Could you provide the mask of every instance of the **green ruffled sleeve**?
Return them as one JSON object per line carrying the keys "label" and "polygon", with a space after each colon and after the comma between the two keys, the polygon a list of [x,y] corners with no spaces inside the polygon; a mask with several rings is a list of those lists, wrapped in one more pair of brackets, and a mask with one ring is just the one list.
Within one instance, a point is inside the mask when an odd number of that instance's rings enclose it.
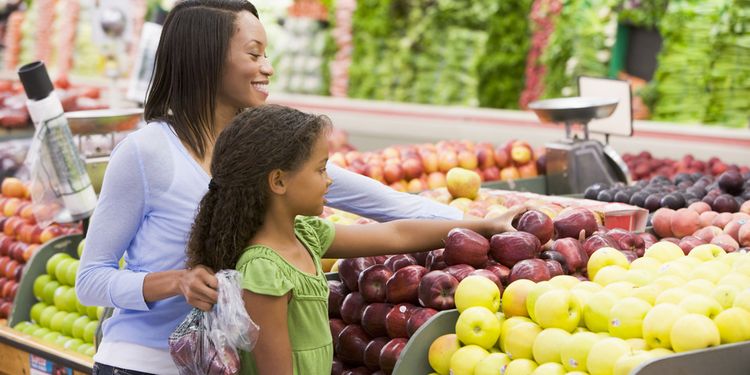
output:
{"label": "green ruffled sleeve", "polygon": [[304,239],[311,249],[317,253],[319,257],[322,257],[330,247],[335,237],[335,229],[334,225],[331,221],[317,217],[307,216],[297,216],[295,224],[295,229]]}
{"label": "green ruffled sleeve", "polygon": [[281,268],[272,259],[261,257],[257,257],[244,261],[244,263],[242,258],[238,264],[237,269],[242,276],[242,288],[258,294],[274,296],[281,296],[287,294],[294,286],[292,282],[283,274]]}

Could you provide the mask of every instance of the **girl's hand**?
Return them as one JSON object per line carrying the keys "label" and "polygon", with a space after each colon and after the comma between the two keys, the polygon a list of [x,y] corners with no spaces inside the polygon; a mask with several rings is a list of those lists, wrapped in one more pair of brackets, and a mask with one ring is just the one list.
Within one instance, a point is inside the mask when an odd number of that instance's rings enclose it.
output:
{"label": "girl's hand", "polygon": [[179,286],[181,293],[189,304],[203,311],[209,311],[217,301],[218,297],[218,281],[212,270],[204,266],[198,266],[184,271],[179,281]]}
{"label": "girl's hand", "polygon": [[513,232],[517,230],[512,226],[512,222],[515,217],[527,211],[529,209],[523,205],[517,205],[510,208],[499,216],[489,219],[485,219],[489,225],[489,229],[487,237],[489,237],[495,234],[507,232]]}

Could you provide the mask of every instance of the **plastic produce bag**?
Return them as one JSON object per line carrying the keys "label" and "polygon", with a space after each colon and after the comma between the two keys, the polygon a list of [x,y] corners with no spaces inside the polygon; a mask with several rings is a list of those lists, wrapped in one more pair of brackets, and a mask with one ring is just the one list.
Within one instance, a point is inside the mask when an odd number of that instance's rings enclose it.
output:
{"label": "plastic produce bag", "polygon": [[238,350],[251,351],[257,341],[259,333],[259,328],[248,315],[245,309],[241,293],[241,275],[235,270],[222,270],[216,274],[218,281],[218,301],[211,311],[205,312],[198,309],[193,309],[184,320],[169,337],[169,345],[170,353],[181,375],[195,374],[222,375],[237,374],[240,369],[240,362]]}

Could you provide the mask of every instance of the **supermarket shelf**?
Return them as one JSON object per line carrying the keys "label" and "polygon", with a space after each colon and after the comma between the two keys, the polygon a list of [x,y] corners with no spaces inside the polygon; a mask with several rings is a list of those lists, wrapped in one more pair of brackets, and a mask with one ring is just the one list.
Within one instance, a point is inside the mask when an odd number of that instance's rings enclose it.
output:
{"label": "supermarket shelf", "polygon": [[0,326],[0,355],[3,359],[3,364],[0,373],[6,372],[18,374],[22,373],[29,374],[29,358],[24,353],[32,354],[46,359],[59,365],[73,369],[78,373],[82,373],[91,374],[93,365],[93,359],[84,355],[51,346],[32,336],[16,331],[2,323]]}
{"label": "supermarket shelf", "polygon": [[[528,140],[535,147],[541,147],[545,143],[563,138],[564,131],[562,126],[540,123],[532,112],[477,108],[437,106],[351,99],[274,93],[269,102],[291,106],[302,110],[324,114],[330,117],[336,126],[349,131],[352,144],[363,150],[372,150],[395,144],[431,142],[446,139],[466,139],[499,143],[512,138]],[[620,153],[648,150],[656,157],[678,157],[690,153],[699,158],[706,159],[712,156],[718,156],[726,162],[747,164],[750,154],[750,129],[738,129],[696,124],[681,124],[646,121],[635,121],[634,134],[631,138],[611,137],[610,144]]]}

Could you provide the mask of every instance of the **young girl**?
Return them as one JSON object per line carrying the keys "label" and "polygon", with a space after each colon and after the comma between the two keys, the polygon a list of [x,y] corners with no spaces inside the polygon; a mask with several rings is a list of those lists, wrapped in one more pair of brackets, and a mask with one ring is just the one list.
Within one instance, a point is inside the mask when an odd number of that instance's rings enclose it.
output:
{"label": "young girl", "polygon": [[243,296],[248,313],[260,327],[259,339],[252,353],[244,353],[242,371],[246,374],[330,374],[333,351],[327,315],[327,281],[321,269],[320,257],[346,258],[423,251],[439,248],[448,231],[456,227],[465,227],[487,236],[512,229],[510,221],[521,209],[509,210],[504,216],[490,220],[455,221],[401,220],[383,224],[340,226],[319,218],[326,203],[324,198],[331,182],[326,172],[328,149],[326,138],[331,123],[325,117],[310,115],[287,107],[267,105],[241,113],[217,139],[211,165],[212,180],[207,193],[202,199],[188,245],[188,265],[202,264],[215,270],[235,268],[243,275]]}

